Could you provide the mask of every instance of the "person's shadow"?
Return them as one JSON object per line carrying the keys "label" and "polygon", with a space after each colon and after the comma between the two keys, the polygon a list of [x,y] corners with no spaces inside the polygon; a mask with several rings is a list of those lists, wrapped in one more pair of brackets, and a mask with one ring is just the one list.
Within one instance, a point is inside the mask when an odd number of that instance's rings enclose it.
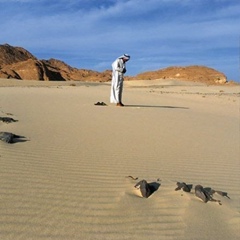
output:
{"label": "person's shadow", "polygon": [[126,107],[145,108],[162,108],[177,109],[190,109],[186,107],[184,107],[170,106],[166,106],[150,105],[139,105],[141,104],[137,105],[139,104],[133,105],[134,104],[131,104],[127,105],[123,105]]}

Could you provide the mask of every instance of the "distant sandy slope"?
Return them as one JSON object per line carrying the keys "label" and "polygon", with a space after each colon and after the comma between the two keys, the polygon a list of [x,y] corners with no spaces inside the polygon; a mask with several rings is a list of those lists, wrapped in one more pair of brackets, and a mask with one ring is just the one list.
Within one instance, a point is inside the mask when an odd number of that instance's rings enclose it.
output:
{"label": "distant sandy slope", "polygon": [[[7,145],[0,141],[0,223],[0,239],[7,239],[144,239],[209,239],[239,239],[240,212],[239,163],[239,96],[240,90],[238,86],[232,87],[179,84],[179,82],[125,82],[124,101],[127,107],[121,108],[109,104],[110,83],[103,84],[77,83],[76,87],[68,83],[47,82],[42,83],[26,82],[11,82],[11,86],[6,87],[0,80],[0,116],[10,116],[20,121],[9,124],[0,123],[0,131],[9,131],[26,136],[29,141]],[[176,181],[184,181],[194,185],[198,184],[227,192],[232,199],[214,196],[222,202],[222,206],[212,202],[203,203],[192,194],[175,191]],[[148,199],[139,198],[134,188],[136,181],[126,178],[129,174],[151,182],[160,179],[160,188]],[[93,105],[98,101],[104,101],[109,105],[105,107]]]}
{"label": "distant sandy slope", "polygon": [[165,68],[154,71],[150,71],[141,73],[134,78],[139,79],[153,80],[156,79],[168,79],[166,80],[172,79],[183,80],[191,82],[200,82],[208,84],[223,84],[227,82],[227,77],[222,73],[212,68],[211,68],[204,66],[193,65],[191,66],[187,66],[183,67],[175,66]]}

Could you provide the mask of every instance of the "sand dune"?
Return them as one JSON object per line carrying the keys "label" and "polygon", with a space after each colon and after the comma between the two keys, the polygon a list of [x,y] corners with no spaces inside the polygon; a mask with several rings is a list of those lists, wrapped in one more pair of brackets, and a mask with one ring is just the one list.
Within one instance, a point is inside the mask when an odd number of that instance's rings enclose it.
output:
{"label": "sand dune", "polygon": [[[25,136],[28,141],[11,144],[0,142],[0,223],[0,239],[152,239],[238,239],[240,222],[239,151],[240,138],[239,133],[239,86],[206,86],[174,81],[165,82],[159,81],[133,81],[125,83],[124,96],[126,107],[119,108],[109,104],[110,83],[76,83],[74,87],[69,83],[48,82],[38,83],[23,81],[19,82],[0,80],[0,116],[11,116],[19,121],[7,124],[0,122],[0,131],[6,131]],[[174,191],[177,181],[183,181],[194,185],[198,184],[227,192],[231,199],[215,194],[215,198],[221,200],[222,205],[213,202],[203,203],[192,192]],[[137,181],[125,177],[130,175],[152,182],[159,180],[160,188],[146,199],[139,196],[134,187]],[[108,106],[94,106],[97,101],[104,101]]]}

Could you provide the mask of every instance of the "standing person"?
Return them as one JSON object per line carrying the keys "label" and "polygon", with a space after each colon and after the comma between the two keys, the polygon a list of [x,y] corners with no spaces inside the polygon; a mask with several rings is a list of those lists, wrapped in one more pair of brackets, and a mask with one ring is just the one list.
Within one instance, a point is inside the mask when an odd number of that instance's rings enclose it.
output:
{"label": "standing person", "polygon": [[131,57],[127,54],[124,54],[116,59],[112,64],[112,78],[111,89],[110,102],[112,103],[116,103],[117,106],[124,106],[123,102],[122,104],[122,99],[123,83],[124,79],[123,77],[126,72],[126,64],[125,64],[130,58]]}

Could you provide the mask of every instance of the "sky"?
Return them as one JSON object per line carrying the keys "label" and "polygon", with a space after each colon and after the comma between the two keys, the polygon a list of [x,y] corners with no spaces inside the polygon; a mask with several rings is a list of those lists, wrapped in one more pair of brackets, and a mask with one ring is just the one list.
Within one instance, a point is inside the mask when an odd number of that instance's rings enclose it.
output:
{"label": "sky", "polygon": [[145,71],[153,71],[172,66],[179,66],[200,65],[210,67],[224,73],[229,80],[240,81],[240,0],[234,0],[0,0],[0,44],[8,43],[13,46],[23,47],[39,59],[48,59],[53,58],[63,61],[73,67],[81,69],[89,69],[102,72],[107,69],[111,69],[111,64],[116,58],[125,53],[129,54],[131,58],[127,65],[127,75],[134,76]]}

